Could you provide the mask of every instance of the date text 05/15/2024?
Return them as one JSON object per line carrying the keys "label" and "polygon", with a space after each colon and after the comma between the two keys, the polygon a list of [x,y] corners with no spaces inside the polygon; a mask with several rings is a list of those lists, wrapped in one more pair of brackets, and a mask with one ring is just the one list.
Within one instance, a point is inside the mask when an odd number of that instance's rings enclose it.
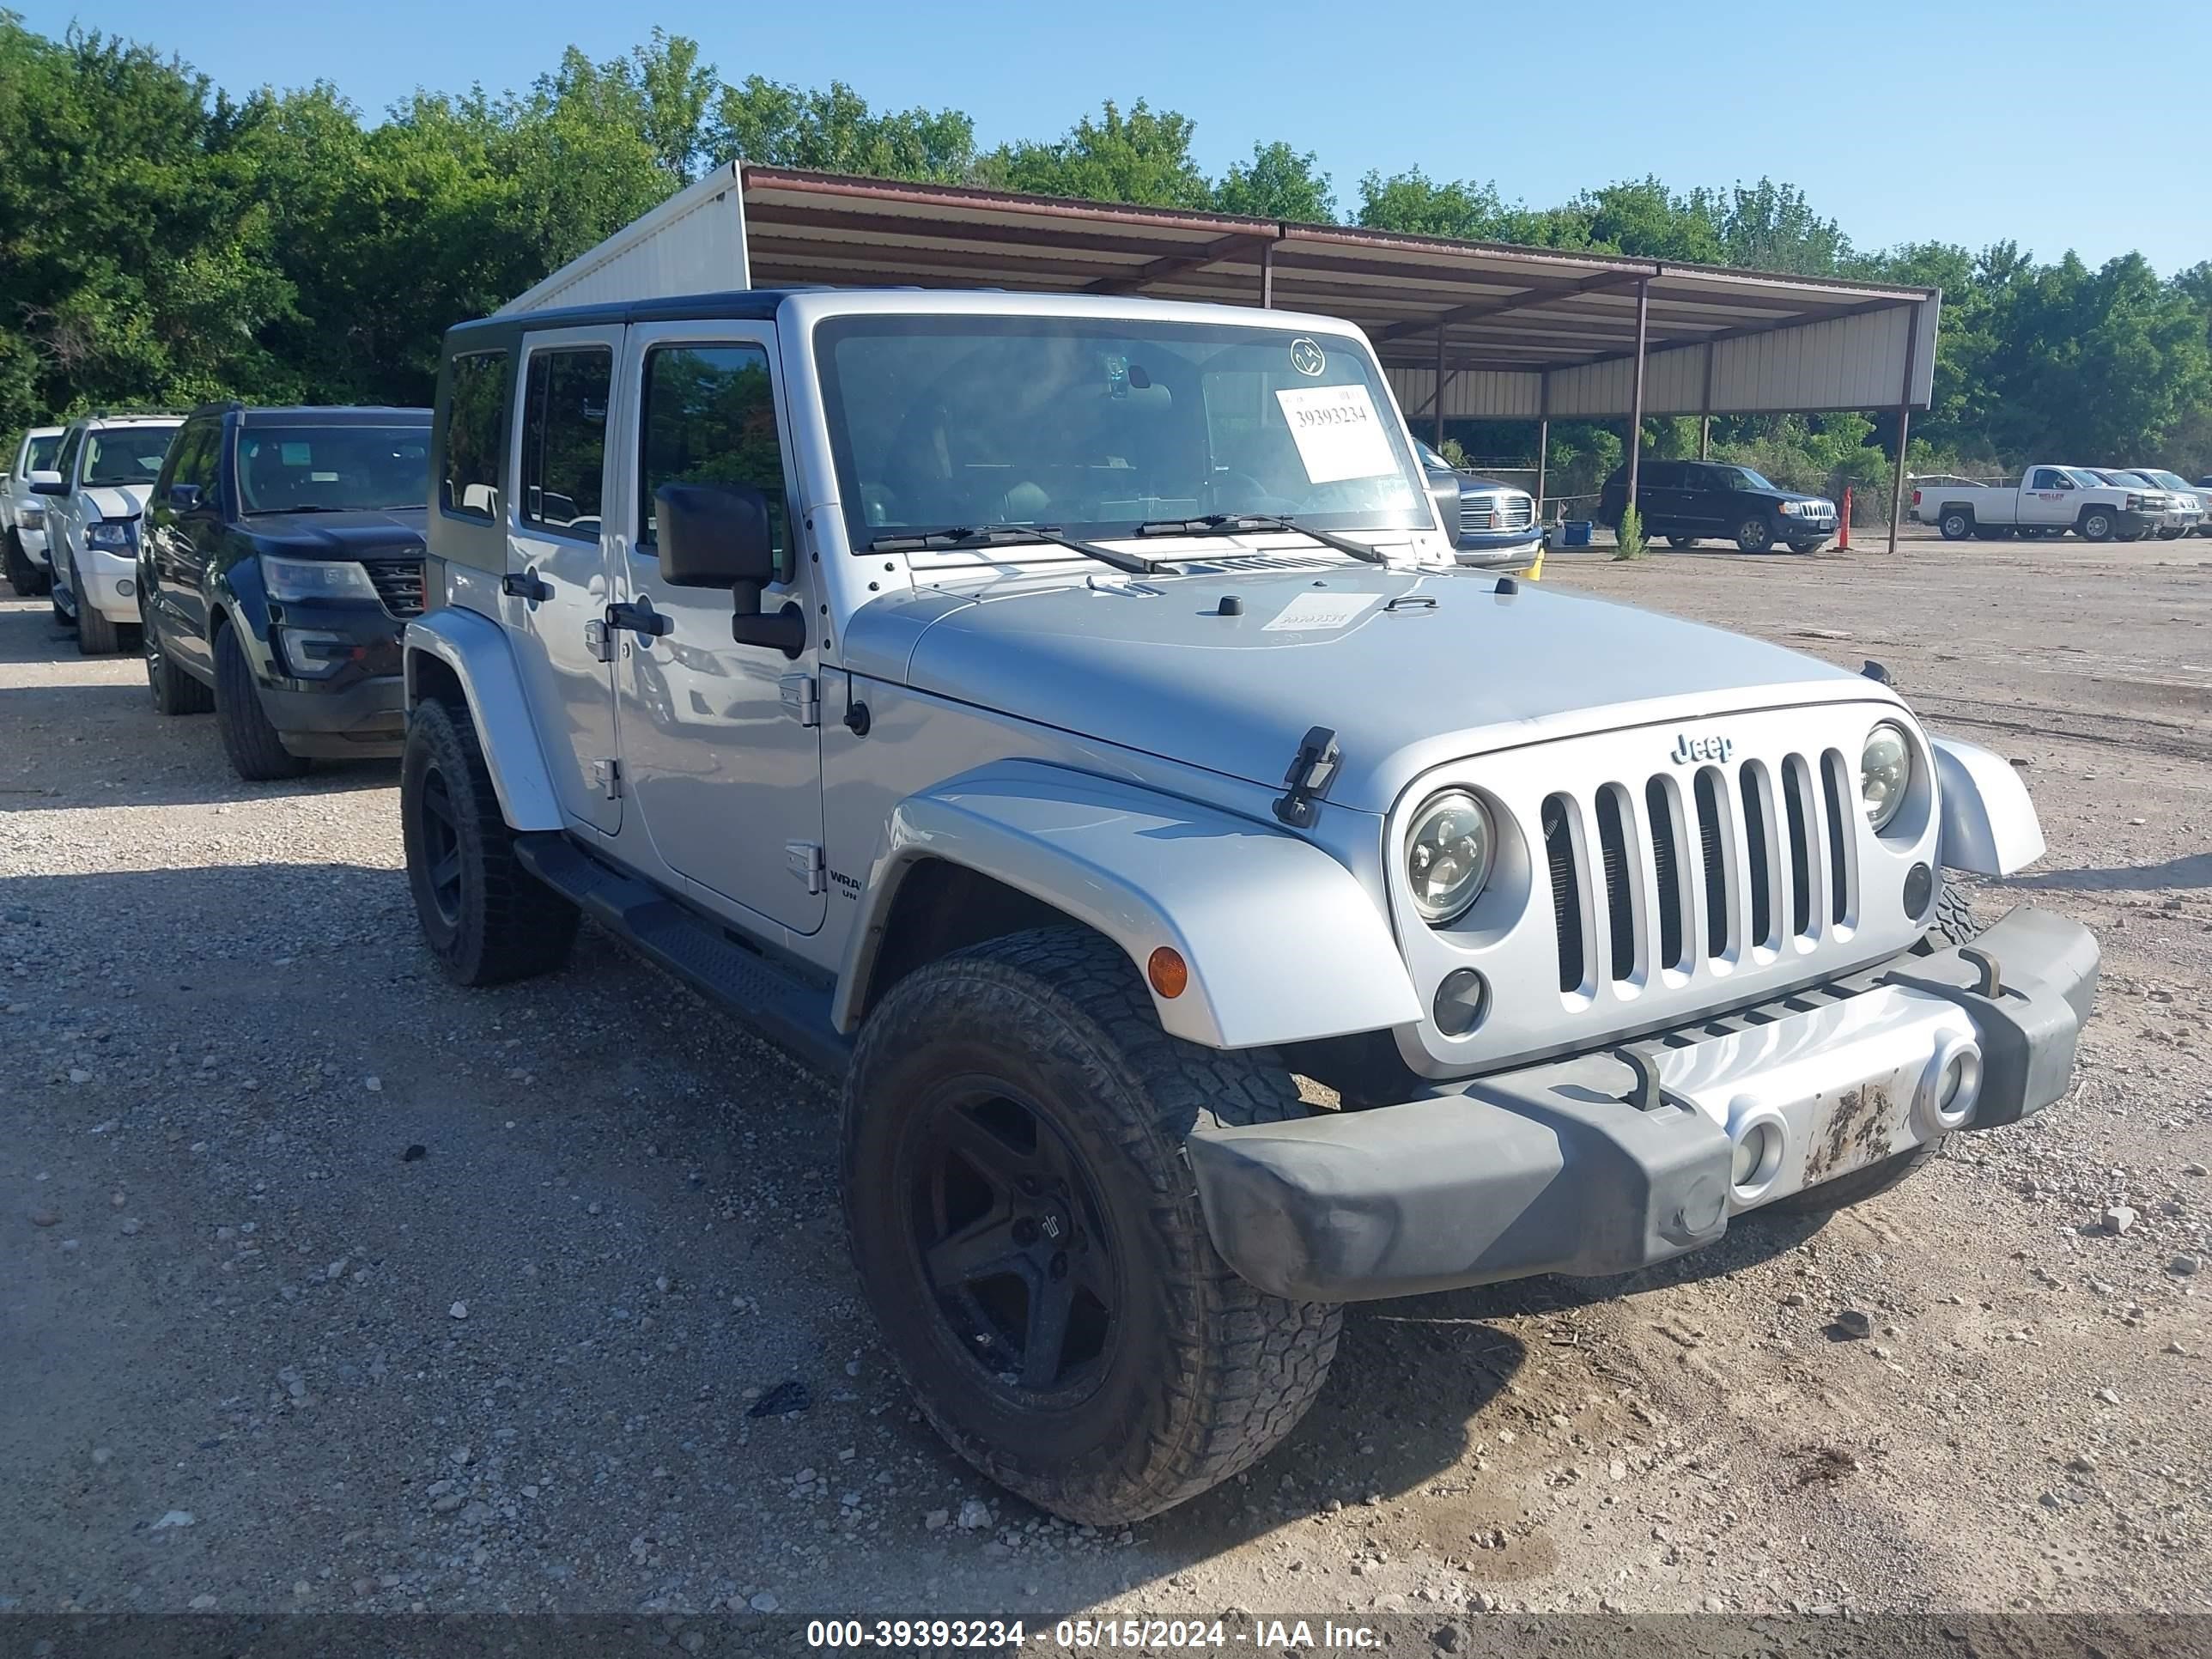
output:
{"label": "date text 05/15/2024", "polygon": [[1246,1647],[1273,1651],[1304,1649],[1368,1650],[1380,1645],[1376,1632],[1364,1626],[1339,1626],[1329,1620],[1259,1619],[1237,1626],[1224,1620],[1067,1619],[1030,1633],[1023,1621],[1001,1620],[811,1620],[806,1628],[807,1644],[816,1649],[897,1650],[912,1648],[1002,1650],[1032,1645],[1083,1650],[1168,1651]]}

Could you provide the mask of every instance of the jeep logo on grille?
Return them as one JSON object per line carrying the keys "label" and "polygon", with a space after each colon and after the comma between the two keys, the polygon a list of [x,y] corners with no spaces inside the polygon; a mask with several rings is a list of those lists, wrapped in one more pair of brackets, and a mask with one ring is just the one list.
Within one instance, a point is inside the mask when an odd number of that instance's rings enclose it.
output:
{"label": "jeep logo on grille", "polygon": [[1697,762],[1727,763],[1733,750],[1733,741],[1723,736],[1693,737],[1686,733],[1680,733],[1669,758],[1677,764]]}

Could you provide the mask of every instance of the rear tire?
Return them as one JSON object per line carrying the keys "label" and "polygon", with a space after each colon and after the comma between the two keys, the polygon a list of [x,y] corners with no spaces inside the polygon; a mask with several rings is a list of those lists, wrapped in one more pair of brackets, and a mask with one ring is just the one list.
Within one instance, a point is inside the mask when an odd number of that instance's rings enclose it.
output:
{"label": "rear tire", "polygon": [[845,1216],[854,1263],[888,1346],[924,1413],[959,1454],[998,1484],[1059,1516],[1091,1525],[1124,1525],[1181,1504],[1247,1468],[1281,1442],[1318,1395],[1338,1344],[1340,1308],[1271,1297],[1239,1278],[1215,1252],[1182,1152],[1189,1133],[1212,1125],[1286,1121],[1305,1115],[1290,1075],[1243,1054],[1208,1050],[1168,1036],[1126,955],[1087,929],[1053,927],[999,939],[924,967],[901,981],[867,1017],[846,1084],[841,1139]]}
{"label": "rear tire", "polygon": [[1772,527],[1764,517],[1754,517],[1744,520],[1739,526],[1735,538],[1736,544],[1742,552],[1757,554],[1769,550],[1774,540]]}
{"label": "rear tire", "polygon": [[208,713],[215,708],[214,691],[180,667],[167,653],[160,635],[158,624],[149,611],[143,626],[143,654],[152,699],[156,711],[163,716],[179,716]]}
{"label": "rear tire", "polygon": [[1939,532],[1944,540],[1962,541],[1972,538],[1975,532],[1975,521],[1972,514],[1961,509],[1949,509],[1943,513],[1939,520]]}
{"label": "rear tire", "polygon": [[233,624],[220,628],[215,640],[216,684],[213,702],[222,744],[237,775],[248,781],[277,781],[299,777],[310,769],[310,762],[287,751],[261,704],[251,668]]}
{"label": "rear tire", "polygon": [[1687,550],[1699,545],[1701,538],[1695,536],[1686,535],[1669,534],[1667,538],[1671,546],[1679,550]]}
{"label": "rear tire", "polygon": [[486,986],[531,977],[559,969],[571,953],[580,919],[577,908],[523,868],[514,849],[514,835],[505,821],[470,716],[440,702],[426,701],[410,716],[400,777],[402,827],[409,884],[426,943],[448,979],[464,986]]}

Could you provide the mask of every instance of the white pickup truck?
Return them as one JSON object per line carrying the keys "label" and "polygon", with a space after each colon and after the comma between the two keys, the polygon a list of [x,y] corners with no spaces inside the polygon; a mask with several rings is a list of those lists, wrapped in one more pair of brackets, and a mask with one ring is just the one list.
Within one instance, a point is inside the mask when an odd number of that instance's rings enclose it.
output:
{"label": "white pickup truck", "polygon": [[2165,491],[2109,484],[2088,469],[2041,463],[2028,468],[2020,485],[1984,485],[1937,480],[1926,480],[1912,489],[1911,515],[1915,521],[1936,525],[1945,539],[1958,540],[1995,535],[2051,536],[2073,531],[2089,541],[2135,540],[2159,530],[2174,504]]}

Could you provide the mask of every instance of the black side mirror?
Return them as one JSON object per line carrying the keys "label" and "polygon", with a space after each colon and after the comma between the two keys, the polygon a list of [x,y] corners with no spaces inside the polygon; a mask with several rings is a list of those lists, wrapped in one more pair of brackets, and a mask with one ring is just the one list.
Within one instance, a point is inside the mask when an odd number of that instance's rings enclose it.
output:
{"label": "black side mirror", "polygon": [[1461,530],[1462,480],[1456,472],[1429,472],[1425,480],[1431,504],[1438,516],[1440,529],[1452,546],[1458,546]]}
{"label": "black side mirror", "polygon": [[55,496],[65,496],[68,493],[67,485],[58,478],[50,479],[33,479],[29,485],[32,493],[42,495]]}
{"label": "black side mirror", "polygon": [[187,513],[197,509],[201,502],[201,487],[188,483],[173,483],[167,491],[169,503],[173,508],[180,513]]}
{"label": "black side mirror", "polygon": [[729,587],[733,605],[732,636],[736,642],[775,647],[794,659],[803,653],[806,639],[803,610],[789,600],[775,614],[763,614],[763,588],[776,574],[769,501],[763,491],[743,485],[668,483],[659,486],[654,494],[657,550],[664,581],[678,587]]}

